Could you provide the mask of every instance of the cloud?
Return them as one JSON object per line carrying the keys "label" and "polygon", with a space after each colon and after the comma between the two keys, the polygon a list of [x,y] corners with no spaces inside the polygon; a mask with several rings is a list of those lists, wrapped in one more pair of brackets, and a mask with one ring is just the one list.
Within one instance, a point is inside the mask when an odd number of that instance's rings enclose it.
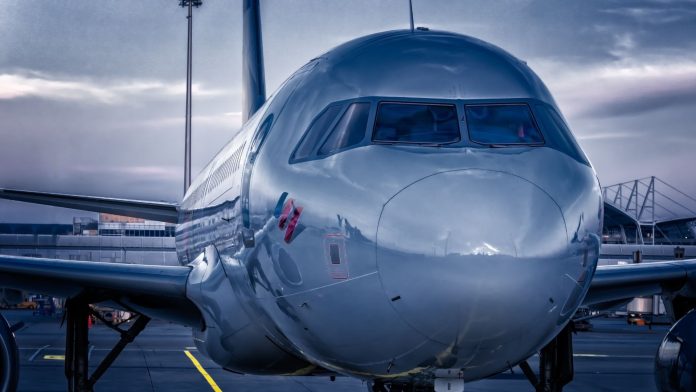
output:
{"label": "cloud", "polygon": [[[159,99],[171,97],[182,97],[186,92],[185,83],[179,82],[173,83],[160,80],[115,80],[101,81],[83,78],[62,78],[42,73],[24,71],[17,73],[0,73],[0,100],[10,100],[31,97],[51,100],[66,101],[94,102],[102,104],[117,104],[126,102],[134,98],[152,98]],[[228,90],[203,88],[200,84],[192,84],[192,94],[196,97],[208,97],[230,94]]]}
{"label": "cloud", "polygon": [[690,62],[631,64],[622,62],[599,65],[580,69],[563,64],[547,64],[539,67],[542,74],[548,74],[546,81],[556,97],[562,109],[571,117],[591,116],[612,117],[636,115],[672,107],[679,107],[696,103],[696,61]]}
{"label": "cloud", "polygon": [[636,135],[631,133],[625,132],[607,132],[605,133],[597,133],[576,135],[577,139],[584,141],[601,140],[620,139],[633,137]]}
{"label": "cloud", "polygon": [[622,33],[614,34],[614,44],[613,48],[609,49],[609,53],[618,58],[625,58],[635,49],[637,45],[633,34],[631,33],[626,32]]}
{"label": "cloud", "polygon": [[[192,124],[194,127],[199,126],[205,126],[233,128],[238,128],[242,125],[241,116],[241,112],[227,112],[222,114],[202,115],[192,115]],[[159,127],[169,128],[179,126],[183,127],[185,119],[183,113],[181,116],[173,117],[163,117],[150,120],[146,120],[138,124],[154,128],[161,128]]]}
{"label": "cloud", "polygon": [[651,6],[633,6],[613,8],[603,10],[603,12],[621,17],[625,17],[630,18],[637,22],[641,23],[654,25],[676,23],[696,17],[696,10],[678,2],[657,2]]}
{"label": "cloud", "polygon": [[74,167],[74,171],[82,175],[119,176],[123,176],[132,178],[155,177],[161,180],[178,180],[181,176],[181,171],[178,167],[150,165],[118,166],[96,165],[78,165]]}

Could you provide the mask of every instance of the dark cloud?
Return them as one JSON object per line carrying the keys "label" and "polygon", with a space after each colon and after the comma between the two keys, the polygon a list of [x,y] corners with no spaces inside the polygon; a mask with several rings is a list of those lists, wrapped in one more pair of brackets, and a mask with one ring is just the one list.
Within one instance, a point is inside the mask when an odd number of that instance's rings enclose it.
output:
{"label": "dark cloud", "polygon": [[[6,187],[157,200],[177,200],[181,197],[182,168],[186,20],[184,11],[172,0],[96,2],[92,1],[48,2],[37,0],[9,0],[0,10],[0,185]],[[459,1],[447,0],[413,0],[416,24],[473,35],[498,45],[525,60],[544,78],[572,124],[605,183],[648,175],[667,176],[673,182],[696,192],[696,180],[684,167],[695,167],[692,138],[696,116],[692,109],[696,101],[696,1],[591,0],[571,2],[544,0]],[[262,4],[269,93],[306,61],[342,42],[369,33],[409,26],[406,0],[379,1],[269,0]],[[194,17],[194,79],[198,86],[194,99],[194,172],[198,171],[239,127],[241,54],[241,2],[206,0]],[[65,220],[79,212],[0,201],[0,220]],[[659,142],[649,136],[660,129]]]}
{"label": "dark cloud", "polygon": [[[600,61],[616,61],[629,54],[635,55],[647,50],[652,55],[674,55],[691,56],[696,43],[692,38],[696,33],[696,2],[619,1],[591,0],[568,2],[555,2],[546,0],[524,1],[495,1],[478,0],[463,2],[453,2],[445,0],[429,1],[417,8],[423,11],[424,22],[435,26],[443,25],[450,29],[472,34],[500,45],[517,55],[527,59],[542,58],[584,65]],[[632,40],[631,53],[617,52],[617,48],[628,35]]]}
{"label": "dark cloud", "polygon": [[666,88],[649,91],[641,91],[640,94],[635,94],[631,91],[625,91],[624,95],[615,100],[603,103],[601,106],[595,106],[587,115],[606,116],[621,116],[643,114],[649,114],[654,111],[672,107],[687,106],[694,107],[696,104],[696,79],[684,82],[684,84],[675,86],[663,86]]}
{"label": "dark cloud", "polygon": [[693,106],[696,102],[696,62],[651,63],[647,60],[643,65],[615,64],[582,68],[574,68],[564,71],[563,64],[555,64],[550,68],[544,69],[544,73],[554,75],[547,79],[563,108],[567,106],[569,115],[575,117],[591,117],[595,119],[620,116],[649,115],[654,111],[687,106]]}

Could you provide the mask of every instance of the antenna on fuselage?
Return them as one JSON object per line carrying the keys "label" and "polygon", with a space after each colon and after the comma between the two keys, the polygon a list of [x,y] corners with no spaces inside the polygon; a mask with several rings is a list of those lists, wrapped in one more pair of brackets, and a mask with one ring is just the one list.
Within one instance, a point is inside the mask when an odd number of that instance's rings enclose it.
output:
{"label": "antenna on fuselage", "polygon": [[412,0],[409,0],[409,6],[410,24],[410,28],[411,32],[414,32],[415,29],[414,24],[413,8],[412,4]]}
{"label": "antenna on fuselage", "polygon": [[243,0],[243,7],[243,87],[243,104],[242,119],[245,123],[264,103],[266,99],[262,36],[261,32],[260,9],[259,0]]}

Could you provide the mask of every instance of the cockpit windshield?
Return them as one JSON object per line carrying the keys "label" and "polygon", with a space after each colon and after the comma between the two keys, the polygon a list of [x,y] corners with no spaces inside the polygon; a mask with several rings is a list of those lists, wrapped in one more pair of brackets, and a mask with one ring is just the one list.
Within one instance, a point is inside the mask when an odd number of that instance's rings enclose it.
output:
{"label": "cockpit windshield", "polygon": [[351,104],[341,118],[318,151],[319,156],[328,155],[357,144],[361,142],[364,138],[370,110],[370,103],[365,103],[361,102]]}
{"label": "cockpit windshield", "polygon": [[435,101],[430,99],[426,102],[405,98],[402,102],[392,97],[388,100],[378,97],[360,97],[355,99],[331,103],[314,118],[289,159],[291,163],[321,159],[352,149],[375,144],[415,145],[426,148],[439,147],[455,148],[460,147],[490,148],[523,146],[532,147],[544,146],[558,150],[584,164],[588,163],[564,122],[550,105],[544,103],[520,101],[515,102]]}
{"label": "cockpit windshield", "polygon": [[454,105],[442,104],[408,103],[400,103],[387,102],[379,104],[374,129],[373,142],[429,144],[438,144],[453,143],[460,140],[460,134],[456,109]]}
{"label": "cockpit windshield", "polygon": [[340,112],[343,107],[343,105],[334,104],[325,109],[312,123],[309,129],[304,136],[294,154],[294,159],[298,160],[310,157],[316,146],[325,134],[327,128],[334,122],[336,117]]}
{"label": "cockpit windshield", "polygon": [[466,105],[465,110],[470,140],[476,143],[492,145],[508,145],[512,144],[539,145],[545,143],[533,119],[530,108],[525,104],[477,104],[475,105]]}

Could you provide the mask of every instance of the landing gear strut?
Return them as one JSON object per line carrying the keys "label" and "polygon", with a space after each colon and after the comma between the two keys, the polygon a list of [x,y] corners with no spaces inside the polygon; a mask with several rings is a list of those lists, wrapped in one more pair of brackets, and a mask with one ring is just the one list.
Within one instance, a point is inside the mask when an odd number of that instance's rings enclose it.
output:
{"label": "landing gear strut", "polygon": [[525,375],[535,388],[535,392],[561,392],[564,386],[568,384],[574,377],[572,339],[573,326],[570,322],[554,339],[541,350],[539,364],[539,377],[536,376],[527,361],[523,361],[519,366]]}
{"label": "landing gear strut", "polygon": [[386,392],[388,391],[385,385],[382,381],[377,380],[372,383],[373,384],[368,386],[368,392]]}
{"label": "landing gear strut", "polygon": [[421,384],[405,383],[396,383],[390,382],[386,383],[380,380],[376,380],[373,382],[368,384],[368,392],[433,392],[434,390],[432,385]]}
{"label": "landing gear strut", "polygon": [[[67,314],[66,321],[67,325],[65,363],[65,374],[68,381],[68,392],[92,392],[95,384],[123,350],[143,330],[151,319],[141,314],[127,331],[114,326],[92,309],[84,298],[76,297],[67,300],[66,305]],[[88,370],[89,360],[88,350],[89,342],[89,330],[88,319],[91,315],[99,319],[106,325],[120,334],[121,338],[94,371],[90,377]]]}

